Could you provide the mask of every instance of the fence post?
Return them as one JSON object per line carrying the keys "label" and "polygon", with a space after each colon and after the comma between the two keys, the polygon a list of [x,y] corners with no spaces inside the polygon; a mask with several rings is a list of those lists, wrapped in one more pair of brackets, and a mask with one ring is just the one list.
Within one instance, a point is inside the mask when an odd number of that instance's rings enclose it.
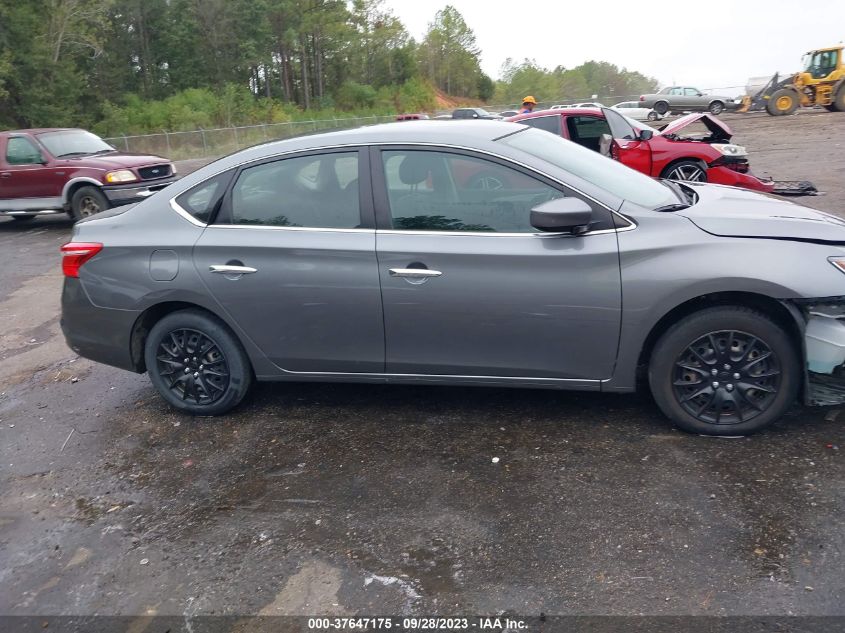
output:
{"label": "fence post", "polygon": [[313,127],[313,131],[317,131],[317,122],[316,120],[312,120]]}
{"label": "fence post", "polygon": [[267,141],[268,139],[267,128],[266,124],[262,124],[262,131],[264,140]]}
{"label": "fence post", "polygon": [[208,152],[207,141],[204,129],[200,127],[199,131],[201,132],[201,135],[203,147],[203,156],[207,156]]}
{"label": "fence post", "polygon": [[127,135],[123,134],[122,135],[124,142],[125,151],[129,152],[129,147]]}
{"label": "fence post", "polygon": [[168,132],[166,130],[162,130],[165,136],[166,140],[167,153],[168,157],[172,154],[171,148],[170,141]]}
{"label": "fence post", "polygon": [[240,144],[238,135],[237,131],[237,127],[233,126],[232,128],[235,141],[236,149],[240,149]]}

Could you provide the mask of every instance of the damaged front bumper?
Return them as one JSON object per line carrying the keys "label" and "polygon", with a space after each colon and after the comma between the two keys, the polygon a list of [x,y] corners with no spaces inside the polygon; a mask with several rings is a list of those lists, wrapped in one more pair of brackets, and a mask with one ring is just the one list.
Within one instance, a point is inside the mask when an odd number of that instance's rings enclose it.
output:
{"label": "damaged front bumper", "polygon": [[815,406],[829,406],[845,404],[845,297],[834,300],[821,300],[817,302],[802,302],[797,306],[805,319],[804,342],[807,376],[806,403]]}

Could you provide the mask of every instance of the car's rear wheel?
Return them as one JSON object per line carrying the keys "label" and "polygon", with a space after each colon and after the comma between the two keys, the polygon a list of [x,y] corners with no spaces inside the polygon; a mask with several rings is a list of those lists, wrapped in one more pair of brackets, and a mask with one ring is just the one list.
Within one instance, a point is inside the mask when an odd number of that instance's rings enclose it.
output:
{"label": "car's rear wheel", "polygon": [[75,222],[94,215],[111,207],[108,200],[105,196],[98,188],[85,186],[78,189],[71,198],[70,211],[70,215]]}
{"label": "car's rear wheel", "polygon": [[715,101],[710,103],[708,109],[711,114],[717,116],[723,112],[724,108],[724,104],[720,101]]}
{"label": "car's rear wheel", "polygon": [[707,182],[707,168],[703,163],[693,160],[683,160],[671,165],[664,170],[662,177],[670,180],[694,182]]}
{"label": "car's rear wheel", "polygon": [[658,101],[653,108],[658,114],[663,115],[667,113],[669,109],[669,104],[665,101]]}
{"label": "car's rear wheel", "polygon": [[199,310],[183,310],[166,315],[151,329],[145,344],[145,362],[151,381],[163,398],[174,407],[189,414],[206,416],[226,413],[240,403],[247,393],[253,381],[251,365],[240,343],[226,325],[211,315]]}
{"label": "car's rear wheel", "polygon": [[686,317],[667,330],[653,349],[649,367],[649,382],[654,398],[664,414],[684,430],[707,435],[747,435],[767,427],[783,415],[795,400],[801,380],[799,356],[796,347],[785,330],[760,312],[742,307],[725,306],[706,309]]}

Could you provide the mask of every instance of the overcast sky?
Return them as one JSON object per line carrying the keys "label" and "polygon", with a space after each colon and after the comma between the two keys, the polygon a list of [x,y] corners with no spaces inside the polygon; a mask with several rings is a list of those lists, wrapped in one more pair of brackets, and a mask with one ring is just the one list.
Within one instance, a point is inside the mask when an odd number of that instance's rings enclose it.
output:
{"label": "overcast sky", "polygon": [[482,52],[481,64],[484,71],[496,79],[505,58],[534,58],[542,66],[553,68],[558,65],[573,67],[591,59],[607,61],[655,77],[663,84],[687,84],[706,89],[745,85],[749,77],[799,71],[801,55],[809,49],[837,45],[845,36],[845,0],[725,0],[721,2],[693,0],[681,4],[624,0],[605,0],[594,2],[576,2],[561,0],[499,2],[495,0],[386,0],[386,4],[405,25],[413,37],[420,40],[438,9],[450,3],[457,8],[474,32]]}

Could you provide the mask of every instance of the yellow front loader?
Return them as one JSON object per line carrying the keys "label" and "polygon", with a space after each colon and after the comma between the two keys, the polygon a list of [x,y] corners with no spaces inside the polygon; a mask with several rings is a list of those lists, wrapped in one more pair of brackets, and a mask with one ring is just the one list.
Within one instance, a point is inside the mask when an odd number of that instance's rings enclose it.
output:
{"label": "yellow front loader", "polygon": [[845,63],[843,59],[843,45],[811,51],[804,55],[803,71],[781,80],[776,73],[764,87],[752,96],[745,97],[739,111],[753,111],[765,109],[769,114],[775,116],[791,114],[799,107],[821,106],[830,111],[845,112]]}

